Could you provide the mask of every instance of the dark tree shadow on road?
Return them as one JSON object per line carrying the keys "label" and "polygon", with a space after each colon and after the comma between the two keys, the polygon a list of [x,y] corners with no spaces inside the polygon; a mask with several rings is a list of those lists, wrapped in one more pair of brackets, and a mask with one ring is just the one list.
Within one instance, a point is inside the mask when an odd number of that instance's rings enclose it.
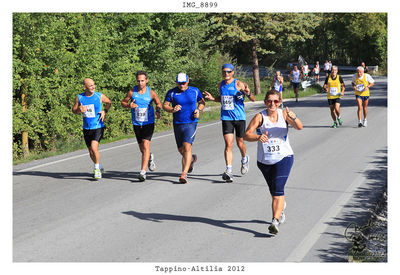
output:
{"label": "dark tree shadow on road", "polygon": [[265,238],[269,238],[275,235],[261,233],[253,230],[241,227],[232,226],[228,224],[235,223],[251,223],[264,224],[266,225],[271,223],[265,221],[259,220],[251,220],[247,221],[239,220],[217,220],[208,218],[178,215],[165,214],[159,213],[142,213],[134,211],[128,211],[126,212],[122,212],[122,214],[129,215],[137,218],[142,220],[160,223],[163,221],[176,221],[183,222],[202,223],[223,228],[228,229],[240,231],[250,233],[254,235],[254,237],[261,238],[259,237]]}
{"label": "dark tree shadow on road", "polygon": [[[374,168],[363,172],[367,182],[357,189],[348,204],[344,206],[340,216],[334,218],[334,221],[326,223],[330,226],[337,227],[343,229],[343,234],[324,233],[324,234],[333,236],[337,241],[333,242],[325,249],[318,250],[320,259],[325,262],[339,262],[348,261],[348,252],[352,245],[345,237],[345,229],[353,225],[362,226],[366,224],[371,215],[370,209],[371,211],[373,209],[378,199],[381,197],[387,186],[387,148],[375,152],[380,156],[375,156],[375,160],[371,162],[374,166]],[[360,208],[363,210],[360,213]]]}

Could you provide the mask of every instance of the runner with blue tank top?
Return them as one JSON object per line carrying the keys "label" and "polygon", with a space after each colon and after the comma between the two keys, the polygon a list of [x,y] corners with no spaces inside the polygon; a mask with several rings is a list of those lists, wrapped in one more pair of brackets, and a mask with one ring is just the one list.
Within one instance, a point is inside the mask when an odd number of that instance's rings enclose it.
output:
{"label": "runner with blue tank top", "polygon": [[[150,145],[152,137],[154,131],[155,115],[160,119],[161,102],[157,94],[147,86],[148,78],[146,71],[138,71],[136,74],[137,86],[136,86],[126,94],[125,98],[121,102],[122,107],[131,109],[131,117],[135,135],[142,155],[141,169],[137,178],[141,181],[146,181],[146,168],[153,172],[156,168],[154,158],[154,154],[150,152]],[[153,102],[156,106],[156,112],[154,112]]]}
{"label": "runner with blue tank top", "polygon": [[222,67],[222,75],[224,79],[218,86],[219,96],[214,98],[209,92],[205,92],[205,98],[212,101],[221,102],[221,115],[223,135],[225,144],[225,149],[224,154],[226,166],[226,171],[222,174],[222,178],[227,182],[232,182],[233,178],[232,165],[233,155],[232,151],[234,142],[234,132],[236,132],[236,141],[242,157],[241,162],[241,174],[243,175],[247,173],[249,168],[249,157],[246,153],[246,146],[243,139],[246,126],[246,115],[244,107],[244,102],[246,95],[251,101],[255,101],[254,95],[250,91],[248,85],[234,78],[234,66],[231,64],[224,64]]}
{"label": "runner with blue tank top", "polygon": [[187,173],[191,173],[193,170],[193,165],[197,160],[197,155],[192,153],[192,145],[194,141],[200,112],[204,109],[205,105],[202,95],[199,89],[195,87],[189,86],[189,77],[184,73],[179,73],[176,78],[177,87],[170,89],[167,93],[163,104],[163,108],[166,112],[173,113],[173,123],[175,138],[179,153],[182,155],[182,172],[178,182],[183,183],[187,183]]}
{"label": "runner with blue tank top", "polygon": [[[100,154],[98,150],[99,143],[103,136],[104,130],[104,122],[107,112],[110,108],[112,103],[104,94],[95,91],[96,86],[93,80],[89,78],[85,78],[83,85],[85,92],[80,94],[76,97],[72,111],[75,114],[82,114],[83,120],[83,132],[86,145],[89,151],[90,156],[94,164],[94,179],[101,179],[103,170],[100,164]],[[105,103],[106,107],[102,111],[102,104]]]}
{"label": "runner with blue tank top", "polygon": [[284,194],[284,189],[294,161],[293,152],[289,142],[288,131],[288,124],[300,131],[303,127],[302,123],[296,115],[286,107],[284,111],[278,107],[282,102],[279,92],[272,90],[266,93],[264,102],[267,108],[253,117],[246,131],[245,140],[251,142],[258,141],[257,154],[257,165],[267,182],[272,199],[272,221],[268,229],[270,234],[277,234],[279,231],[279,225],[283,223],[286,217],[284,211],[286,204]]}

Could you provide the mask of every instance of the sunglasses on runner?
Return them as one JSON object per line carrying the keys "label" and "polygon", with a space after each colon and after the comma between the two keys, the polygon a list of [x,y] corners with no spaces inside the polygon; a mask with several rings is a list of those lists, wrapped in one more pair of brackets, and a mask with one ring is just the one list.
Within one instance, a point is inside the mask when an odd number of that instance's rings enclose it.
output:
{"label": "sunglasses on runner", "polygon": [[274,103],[276,106],[279,102],[279,100],[267,100],[267,103],[270,104]]}
{"label": "sunglasses on runner", "polygon": [[233,72],[234,71],[222,71],[222,73],[226,73],[229,74]]}
{"label": "sunglasses on runner", "polygon": [[181,85],[185,85],[187,83],[185,82],[179,82],[176,84]]}

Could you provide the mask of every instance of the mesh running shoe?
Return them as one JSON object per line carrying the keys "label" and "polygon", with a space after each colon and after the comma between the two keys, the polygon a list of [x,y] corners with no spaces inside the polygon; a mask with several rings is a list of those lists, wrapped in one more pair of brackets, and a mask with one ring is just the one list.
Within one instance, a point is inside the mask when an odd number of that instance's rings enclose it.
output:
{"label": "mesh running shoe", "polygon": [[192,155],[192,160],[189,168],[188,173],[191,173],[193,170],[193,165],[196,161],[197,163],[197,155],[195,154]]}
{"label": "mesh running shoe", "polygon": [[359,128],[363,127],[363,123],[359,122],[358,125]]}
{"label": "mesh running shoe", "polygon": [[341,118],[337,118],[340,126],[341,126],[343,122]]}
{"label": "mesh running shoe", "polygon": [[365,119],[364,118],[363,125],[361,126],[366,127],[367,127],[367,120]]}
{"label": "mesh running shoe", "polygon": [[337,122],[335,121],[333,125],[332,124],[331,128],[337,128]]}
{"label": "mesh running shoe", "polygon": [[285,222],[286,217],[284,211],[286,208],[286,200],[284,203],[284,207],[280,217],[279,222],[281,224]]}
{"label": "mesh running shoe", "polygon": [[156,165],[154,161],[154,154],[152,153],[150,153],[150,159],[149,157],[148,167],[149,171],[154,171],[156,169]]}
{"label": "mesh running shoe", "polygon": [[242,161],[241,168],[241,173],[242,175],[246,174],[249,170],[249,157],[250,156],[246,155],[246,162],[243,163]]}
{"label": "mesh running shoe", "polygon": [[179,179],[179,182],[185,184],[189,181],[187,181],[187,177],[186,173],[182,172],[182,173]]}
{"label": "mesh running shoe", "polygon": [[233,182],[233,177],[234,179],[232,172],[224,172],[222,175],[222,179],[226,181],[227,182]]}
{"label": "mesh running shoe", "polygon": [[146,180],[146,173],[139,173],[138,179],[140,179],[138,180],[142,182]]}
{"label": "mesh running shoe", "polygon": [[279,231],[278,225],[279,227],[279,221],[275,218],[273,218],[271,225],[268,227],[269,233],[272,234],[276,235]]}
{"label": "mesh running shoe", "polygon": [[102,174],[100,169],[99,168],[94,170],[94,174],[93,178],[97,180],[97,179],[101,179],[102,178]]}

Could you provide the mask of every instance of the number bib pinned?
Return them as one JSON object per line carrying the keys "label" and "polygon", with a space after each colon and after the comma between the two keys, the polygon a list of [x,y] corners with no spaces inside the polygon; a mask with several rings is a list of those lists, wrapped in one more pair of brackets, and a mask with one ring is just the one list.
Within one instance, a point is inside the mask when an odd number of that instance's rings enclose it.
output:
{"label": "number bib pinned", "polygon": [[280,150],[281,151],[282,144],[284,141],[280,138],[270,138],[268,141],[268,142],[263,143],[264,159],[267,160],[271,160],[277,158],[279,158],[280,153],[281,154]]}
{"label": "number bib pinned", "polygon": [[83,113],[83,117],[89,118],[93,118],[96,117],[94,104],[88,104],[90,105],[85,105],[85,106],[87,109],[87,111]]}
{"label": "number bib pinned", "polygon": [[360,92],[364,91],[365,89],[365,88],[364,84],[360,84],[356,85],[356,90]]}
{"label": "number bib pinned", "polygon": [[221,96],[222,110],[234,110],[234,105],[233,96]]}
{"label": "number bib pinned", "polygon": [[148,108],[141,108],[137,107],[136,109],[135,107],[135,120],[138,122],[147,122],[148,120]]}
{"label": "number bib pinned", "polygon": [[331,87],[330,90],[330,94],[331,96],[335,96],[338,95],[338,88],[336,87]]}

